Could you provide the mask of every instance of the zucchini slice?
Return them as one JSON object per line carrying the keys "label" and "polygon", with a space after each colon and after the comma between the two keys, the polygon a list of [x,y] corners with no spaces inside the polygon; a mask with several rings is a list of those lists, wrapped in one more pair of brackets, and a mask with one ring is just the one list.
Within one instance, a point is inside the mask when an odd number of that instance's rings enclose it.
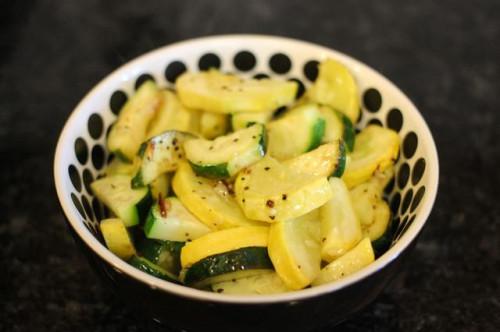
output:
{"label": "zucchini slice", "polygon": [[325,129],[325,133],[322,142],[325,143],[332,142],[342,138],[349,152],[353,151],[355,139],[355,129],[350,119],[346,115],[327,106],[322,106],[320,110],[326,122]]}
{"label": "zucchini slice", "polygon": [[207,139],[213,139],[219,136],[223,135],[227,132],[229,125],[228,116],[225,114],[216,113],[208,112],[203,112],[200,116],[200,132],[203,137]]}
{"label": "zucchini slice", "polygon": [[210,232],[210,228],[201,222],[188,211],[177,198],[173,197],[165,198],[160,197],[156,203],[152,206],[144,226],[144,233],[148,238],[153,239],[173,241],[183,242],[193,240]]}
{"label": "zucchini slice", "polygon": [[308,98],[313,101],[322,104],[328,105],[335,109],[340,111],[346,115],[354,124],[357,120],[360,113],[360,105],[357,85],[355,80],[351,73],[344,65],[337,61],[332,59],[328,59],[321,62],[319,66],[319,74],[314,84],[308,89],[307,94]]}
{"label": "zucchini slice", "polygon": [[121,110],[117,120],[110,132],[107,141],[108,150],[126,161],[131,162],[134,158],[142,143],[146,138],[147,129],[156,112],[157,106],[159,105],[160,99],[158,88],[152,81],[147,81],[140,86],[135,95],[130,98]]}
{"label": "zucchini slice", "polygon": [[339,140],[330,143],[324,144],[309,152],[285,161],[284,164],[288,167],[299,173],[309,174],[315,176],[321,176],[326,177],[333,176],[337,177],[341,176],[345,168],[346,160],[346,150],[343,141]]}
{"label": "zucchini slice", "polygon": [[132,181],[132,186],[136,188],[148,185],[160,175],[164,173],[176,170],[180,160],[184,160],[184,154],[183,143],[196,137],[190,134],[173,130],[165,132],[150,139],[142,144],[138,155],[141,159],[141,163],[140,168]]}
{"label": "zucchini slice", "polygon": [[196,116],[195,112],[184,107],[174,92],[169,90],[162,90],[159,92],[161,100],[156,114],[149,126],[146,136],[148,139],[161,134],[165,132],[165,131],[174,130],[186,132],[196,133],[192,125],[192,118]]}
{"label": "zucchini slice", "polygon": [[187,209],[201,221],[213,230],[217,230],[241,226],[259,225],[259,222],[249,220],[243,213],[233,197],[231,186],[222,181],[216,181],[196,176],[188,163],[183,161],[180,165],[174,176],[172,184],[174,192]]}
{"label": "zucchini slice", "polygon": [[326,177],[300,173],[270,157],[266,157],[257,163],[239,173],[235,182],[235,192],[237,201],[246,216],[251,219],[272,223],[278,221],[292,219],[308,213],[327,202],[332,196],[332,192]]}
{"label": "zucchini slice", "polygon": [[232,176],[244,168],[258,161],[264,156],[266,148],[266,134],[265,127],[261,124],[256,124],[248,128],[243,129],[225,136],[221,136],[212,141],[203,139],[195,139],[185,142],[184,147],[186,157],[189,161],[195,173],[198,175],[210,178],[227,178]]}
{"label": "zucchini slice", "polygon": [[212,291],[219,293],[231,295],[251,295],[274,294],[282,293],[290,291],[275,271],[265,271],[260,274],[253,276],[231,280],[214,284],[211,285]]}
{"label": "zucchini slice", "polygon": [[133,176],[137,171],[140,166],[140,159],[134,158],[133,162],[125,162],[119,158],[114,158],[107,166],[104,170],[104,176],[122,175],[126,175]]}
{"label": "zucchini slice", "polygon": [[276,271],[288,288],[295,290],[302,289],[311,283],[316,277],[320,270],[321,256],[320,233],[320,224],[317,210],[298,218],[286,221],[279,221],[271,226],[269,236],[269,255],[272,261]]}
{"label": "zucchini slice", "polygon": [[105,219],[100,222],[100,229],[106,244],[109,250],[119,257],[126,260],[133,256],[136,252],[130,236],[122,220],[118,218],[111,218],[109,219]]}
{"label": "zucchini slice", "polygon": [[296,82],[290,81],[266,79],[261,80],[251,79],[245,79],[232,75],[224,74],[216,70],[211,70],[203,72],[195,73],[186,72],[179,77],[176,82],[176,88],[179,98],[186,107],[212,112],[221,113],[258,112],[267,112],[289,104],[294,101],[298,86]]}
{"label": "zucchini slice", "polygon": [[317,277],[311,285],[316,286],[338,280],[356,272],[373,262],[375,258],[371,243],[369,238],[365,238],[358,243],[355,247],[323,268]]}
{"label": "zucchini slice", "polygon": [[131,188],[131,177],[126,175],[115,175],[102,178],[92,182],[91,189],[98,199],[103,203],[118,217],[123,220],[124,224],[128,227],[133,226],[137,224],[146,217],[147,213],[152,202],[150,191],[147,187],[135,189]]}
{"label": "zucchini slice", "polygon": [[268,150],[269,154],[273,157],[280,160],[292,158],[314,149],[319,146],[323,138],[325,130],[325,120],[321,114],[318,105],[314,104],[305,104],[289,111],[282,117],[274,121],[269,122],[267,126],[269,143]]}
{"label": "zucchini slice", "polygon": [[164,241],[149,239],[146,238],[139,242],[137,249],[141,256],[142,257],[164,269],[174,274],[178,275],[181,269],[180,260],[180,253],[182,248],[185,244],[184,242],[170,241]]}
{"label": "zucchini slice", "polygon": [[245,247],[267,247],[268,241],[269,227],[263,226],[248,226],[223,230],[207,234],[193,241],[186,244],[181,253],[181,263],[183,268],[188,267],[201,260],[209,256],[234,250]]}
{"label": "zucchini slice", "polygon": [[338,178],[330,178],[329,183],[334,194],[332,198],[324,205],[320,208],[321,230],[321,240],[322,244],[321,251],[321,256],[324,261],[330,262],[342,255],[354,247],[362,238],[362,229],[351,202],[351,198],[347,189],[343,181]]}
{"label": "zucchini slice", "polygon": [[349,189],[370,179],[376,171],[382,172],[393,165],[397,157],[399,149],[399,136],[395,131],[375,125],[369,125],[362,130],[356,137],[356,144],[347,164],[346,169],[342,177]]}
{"label": "zucchini slice", "polygon": [[226,281],[260,274],[264,271],[273,269],[273,265],[268,255],[267,248],[263,247],[247,247],[207,257],[191,266],[186,272],[184,276],[184,283],[190,286],[198,288],[202,288],[209,285]]}
{"label": "zucchini slice", "polygon": [[151,262],[145,258],[137,256],[132,256],[132,258],[127,262],[131,265],[140,270],[155,277],[171,282],[178,283],[178,277],[172,273],[155,264]]}
{"label": "zucchini slice", "polygon": [[246,128],[256,123],[265,124],[269,122],[273,115],[273,111],[269,112],[259,112],[239,113],[235,113],[231,114],[231,127],[233,131],[235,131]]}

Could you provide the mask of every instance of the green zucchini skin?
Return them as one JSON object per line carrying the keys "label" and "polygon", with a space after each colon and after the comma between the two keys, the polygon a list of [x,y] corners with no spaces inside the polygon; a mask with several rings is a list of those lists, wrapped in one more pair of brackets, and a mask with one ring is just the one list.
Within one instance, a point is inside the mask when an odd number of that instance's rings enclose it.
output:
{"label": "green zucchini skin", "polygon": [[318,118],[316,122],[314,124],[311,130],[311,137],[309,145],[306,150],[305,152],[308,152],[316,148],[320,145],[325,132],[326,122],[323,118]]}
{"label": "green zucchini skin", "polygon": [[170,241],[166,241],[150,239],[145,238],[138,243],[137,249],[141,256],[153,263],[168,271],[177,275],[181,271],[180,253],[186,242]]}
{"label": "green zucchini skin", "polygon": [[173,274],[167,271],[159,266],[155,264],[143,257],[134,256],[128,261],[129,264],[142,271],[155,277],[168,281],[175,283],[179,283],[177,277]]}
{"label": "green zucchini skin", "polygon": [[355,142],[355,130],[353,125],[350,119],[344,114],[338,111],[336,111],[336,112],[341,119],[344,127],[343,135],[343,139],[346,145],[347,151],[348,152],[352,152],[354,148]]}
{"label": "green zucchini skin", "polygon": [[347,150],[346,145],[342,140],[339,145],[339,156],[337,162],[337,166],[335,170],[331,176],[334,177],[338,177],[340,178],[343,174],[345,170],[346,164],[346,156]]}
{"label": "green zucchini skin", "polygon": [[227,163],[223,163],[215,165],[200,165],[189,161],[190,164],[195,174],[208,178],[217,179],[225,178],[229,178],[230,176],[227,168],[228,164]]}
{"label": "green zucchini skin", "polygon": [[147,193],[143,198],[143,199],[136,204],[137,214],[138,212],[139,224],[143,225],[149,213],[150,208],[153,203],[154,200],[151,194],[151,192],[149,189]]}
{"label": "green zucchini skin", "polygon": [[186,272],[184,279],[184,283],[195,287],[203,287],[210,283],[210,278],[216,277],[225,274],[233,273],[239,271],[258,269],[273,269],[273,265],[268,255],[267,248],[263,247],[247,247],[220,254],[210,256],[192,265]]}
{"label": "green zucchini skin", "polygon": [[384,233],[377,239],[371,242],[376,258],[377,258],[384,254],[390,247],[395,233],[398,226],[391,215],[389,223]]}

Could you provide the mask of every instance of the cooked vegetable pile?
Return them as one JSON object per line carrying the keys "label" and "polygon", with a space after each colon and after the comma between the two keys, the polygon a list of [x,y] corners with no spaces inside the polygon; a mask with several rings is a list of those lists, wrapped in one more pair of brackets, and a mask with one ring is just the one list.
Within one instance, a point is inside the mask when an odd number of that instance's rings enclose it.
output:
{"label": "cooked vegetable pile", "polygon": [[[356,83],[349,71],[339,62],[329,59],[320,63],[318,78],[301,99],[296,102],[297,82],[274,79],[246,79],[212,70],[196,73],[184,73],[178,78],[174,91],[159,88],[151,81],[144,82],[135,94],[123,107],[108,136],[107,148],[115,157],[105,170],[105,175],[91,184],[93,192],[108,209],[112,217],[101,221],[100,228],[107,246],[115,254],[137,268],[158,278],[196,288],[227,294],[270,294],[297,290],[338,280],[365,267],[389,247],[391,235],[391,214],[383,195],[384,188],[394,175],[393,166],[399,152],[399,137],[394,131],[371,124],[356,134],[353,124],[359,116],[360,108]],[[273,111],[284,106],[287,110],[276,117]]]}

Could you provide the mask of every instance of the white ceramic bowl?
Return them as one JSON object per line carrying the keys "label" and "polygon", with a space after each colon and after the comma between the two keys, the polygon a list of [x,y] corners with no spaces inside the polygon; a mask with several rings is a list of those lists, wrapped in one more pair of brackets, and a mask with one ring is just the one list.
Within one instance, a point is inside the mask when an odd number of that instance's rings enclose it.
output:
{"label": "white ceramic bowl", "polygon": [[[74,110],[65,125],[58,141],[54,164],[54,175],[58,197],[71,230],[95,267],[126,301],[135,303],[156,319],[186,329],[218,330],[266,328],[281,320],[280,327],[286,327],[290,330],[302,330],[324,324],[329,321],[340,321],[376,296],[394,273],[396,267],[423,227],[433,206],[438,186],[438,161],[436,149],[431,133],[420,113],[407,97],[392,83],[376,71],[348,56],[328,48],[306,42],[280,37],[252,35],[229,35],[194,39],[170,45],[148,53],[124,65],[109,75],[87,94]],[[298,80],[307,88],[317,73],[317,62],[329,57],[334,58],[348,66],[358,82],[362,103],[362,116],[356,127],[361,128],[368,123],[376,123],[398,130],[402,144],[401,155],[397,163],[396,181],[388,196],[397,226],[391,248],[371,265],[337,282],[286,294],[259,296],[229,296],[197,290],[173,284],[148,275],[132,267],[107,250],[99,233],[98,220],[104,210],[89,190],[88,184],[101,173],[108,157],[105,147],[106,132],[113,122],[120,107],[134,91],[136,84],[151,76],[160,86],[172,86],[175,79],[183,70],[195,71],[217,65],[221,70],[248,76],[259,74]],[[265,317],[268,323],[261,326],[250,314]],[[313,312],[313,317],[299,317],[305,312]],[[233,318],[226,318],[230,311]],[[193,316],[193,310],[201,311]]]}

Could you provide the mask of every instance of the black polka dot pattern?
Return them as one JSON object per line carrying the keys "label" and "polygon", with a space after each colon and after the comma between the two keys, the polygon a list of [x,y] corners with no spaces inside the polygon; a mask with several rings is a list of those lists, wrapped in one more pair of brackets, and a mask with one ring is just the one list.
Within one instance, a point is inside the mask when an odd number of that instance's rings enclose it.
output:
{"label": "black polka dot pattern", "polygon": [[233,60],[234,65],[238,70],[243,71],[248,71],[252,70],[255,66],[257,61],[254,54],[248,51],[244,50],[245,51],[241,51],[236,54]]}
{"label": "black polka dot pattern", "polygon": [[417,148],[418,144],[418,138],[416,134],[413,132],[409,132],[405,137],[403,141],[403,151],[405,158],[409,159],[412,158]]}
{"label": "black polka dot pattern", "polygon": [[398,132],[401,130],[403,123],[403,118],[402,114],[400,110],[396,108],[392,108],[389,112],[387,116],[387,127],[394,130]]}
{"label": "black polka dot pattern", "polygon": [[215,69],[219,69],[221,66],[221,61],[219,57],[216,54],[212,53],[206,53],[200,57],[198,64],[198,68],[203,71],[203,70],[207,70],[212,68]]}
{"label": "black polka dot pattern", "polygon": [[87,126],[89,134],[92,138],[97,139],[102,135],[104,126],[102,117],[99,114],[95,113],[89,117],[88,123],[87,121]]}
{"label": "black polka dot pattern", "polygon": [[398,215],[398,212],[401,200],[401,196],[399,192],[396,192],[391,200],[390,205],[391,210],[394,215]]}
{"label": "black polka dot pattern", "polygon": [[271,57],[269,61],[269,65],[272,71],[278,74],[284,74],[288,72],[291,68],[292,64],[290,58],[286,55],[282,53],[277,53],[272,56]]}
{"label": "black polka dot pattern", "polygon": [[81,216],[81,217],[85,219],[85,213],[83,208],[77,196],[73,193],[71,193],[71,197],[73,204],[78,211]]}
{"label": "black polka dot pattern", "polygon": [[95,218],[96,216],[97,221],[99,221],[103,219],[102,212],[102,208],[101,204],[97,198],[93,198],[92,201],[92,207],[94,212]]}
{"label": "black polka dot pattern", "polygon": [[312,82],[313,82],[317,79],[319,70],[318,68],[319,62],[316,60],[310,60],[304,65],[303,72],[305,77]]}
{"label": "black polka dot pattern", "polygon": [[368,121],[368,125],[375,125],[383,127],[383,125],[381,121],[377,118],[374,118]]}
{"label": "black polka dot pattern", "polygon": [[147,73],[140,75],[136,80],[134,88],[135,88],[135,90],[139,89],[140,86],[147,81],[150,81],[155,82],[155,80],[153,76],[150,74]]}
{"label": "black polka dot pattern", "polygon": [[398,174],[398,187],[403,190],[408,182],[410,172],[410,168],[408,164],[406,163],[404,163],[400,166]]}
{"label": "black polka dot pattern", "polygon": [[384,189],[384,193],[387,195],[393,191],[395,184],[395,178],[393,177],[387,184],[385,188]]}
{"label": "black polka dot pattern", "polygon": [[287,110],[287,107],[285,106],[281,106],[283,107],[280,107],[274,111],[273,116],[274,118],[278,118],[284,114]]}
{"label": "black polka dot pattern", "polygon": [[109,106],[111,110],[115,115],[119,114],[122,108],[127,101],[129,99],[128,98],[124,91],[118,90],[112,93],[109,104]]}
{"label": "black polka dot pattern", "polygon": [[298,85],[298,87],[296,95],[296,99],[298,99],[303,96],[303,95],[305,92],[305,87],[304,85],[299,79],[295,78],[291,78],[290,81],[293,81],[297,83]]}
{"label": "black polka dot pattern", "polygon": [[421,179],[425,171],[426,163],[425,159],[421,158],[419,158],[416,162],[413,168],[412,175],[412,183],[413,185],[417,185]]}
{"label": "black polka dot pattern", "polygon": [[261,80],[259,79],[268,79],[270,76],[264,73],[259,73],[255,75],[252,77],[255,79]]}
{"label": "black polka dot pattern", "polygon": [[414,212],[418,206],[425,193],[425,186],[423,186],[419,188],[416,193],[413,201],[410,208],[410,212]]}
{"label": "black polka dot pattern", "polygon": [[183,62],[179,61],[173,61],[166,67],[165,72],[165,77],[167,81],[171,83],[175,83],[176,79],[183,73],[186,72],[187,68],[185,64]]}
{"label": "black polka dot pattern", "polygon": [[409,189],[406,193],[403,199],[403,201],[401,205],[401,212],[399,213],[403,214],[407,211],[411,203],[413,196],[413,190],[411,189]]}
{"label": "black polka dot pattern", "polygon": [[84,139],[80,137],[75,140],[74,146],[74,150],[77,160],[83,165],[87,162],[88,158],[88,147]]}
{"label": "black polka dot pattern", "polygon": [[363,97],[363,102],[365,106],[366,109],[370,112],[374,113],[379,111],[381,107],[382,103],[382,97],[380,93],[377,89],[373,88],[370,88],[364,92]]}
{"label": "black polka dot pattern", "polygon": [[92,208],[86,196],[84,194],[81,199],[82,199],[82,203],[86,214],[87,216],[90,220],[94,220],[94,218]]}
{"label": "black polka dot pattern", "polygon": [[103,167],[105,159],[105,153],[104,148],[100,145],[95,145],[92,149],[92,163],[95,168],[99,170]]}
{"label": "black polka dot pattern", "polygon": [[90,186],[91,184],[94,180],[92,174],[89,169],[84,169],[83,173],[82,174],[83,181],[85,188],[85,190],[88,192],[86,193],[92,194],[92,191]]}
{"label": "black polka dot pattern", "polygon": [[70,165],[68,168],[68,172],[70,179],[71,183],[72,183],[74,188],[79,192],[81,191],[82,187],[82,185],[80,177],[77,169],[74,165]]}

